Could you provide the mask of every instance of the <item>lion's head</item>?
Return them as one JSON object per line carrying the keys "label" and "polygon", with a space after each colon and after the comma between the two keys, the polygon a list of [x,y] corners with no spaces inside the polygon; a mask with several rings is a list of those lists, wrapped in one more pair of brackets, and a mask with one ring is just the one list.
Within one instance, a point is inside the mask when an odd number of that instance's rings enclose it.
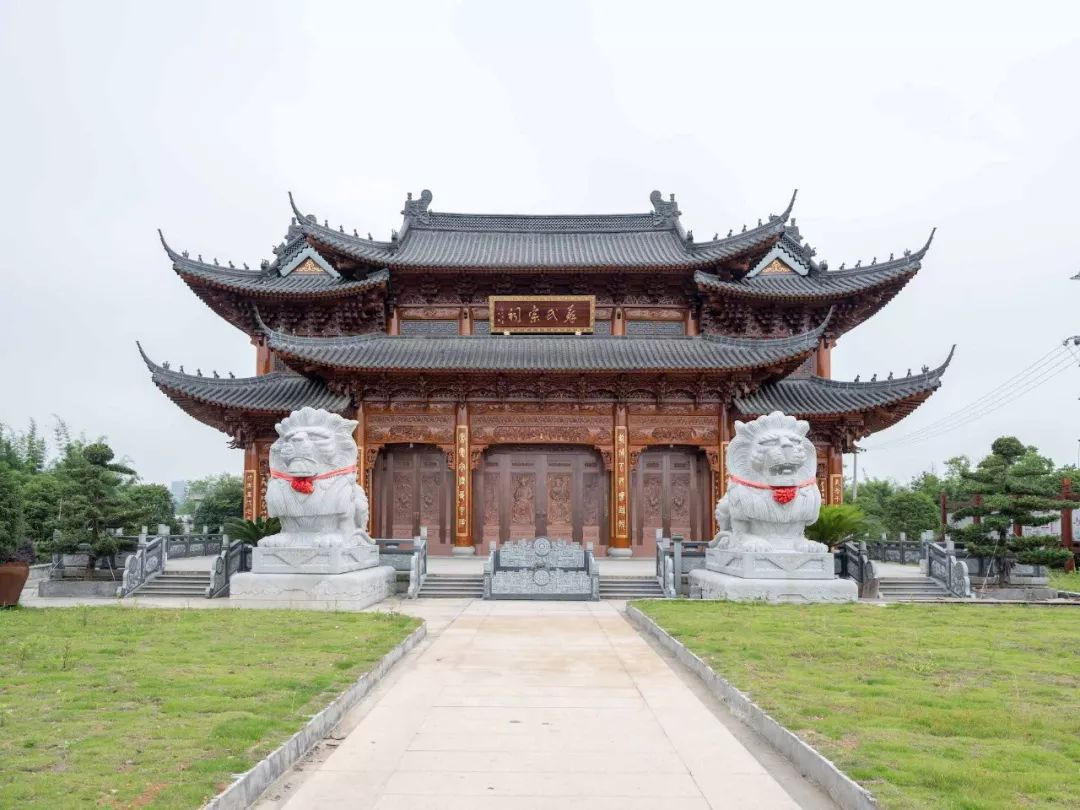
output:
{"label": "lion's head", "polygon": [[746,424],[736,420],[735,427],[736,433],[727,450],[727,468],[733,475],[775,486],[789,486],[815,477],[817,464],[815,447],[807,437],[810,424],[776,411]]}
{"label": "lion's head", "polygon": [[312,476],[353,465],[356,461],[357,448],[353,436],[358,423],[326,411],[305,407],[294,412],[275,426],[279,437],[270,448],[270,467],[297,476]]}

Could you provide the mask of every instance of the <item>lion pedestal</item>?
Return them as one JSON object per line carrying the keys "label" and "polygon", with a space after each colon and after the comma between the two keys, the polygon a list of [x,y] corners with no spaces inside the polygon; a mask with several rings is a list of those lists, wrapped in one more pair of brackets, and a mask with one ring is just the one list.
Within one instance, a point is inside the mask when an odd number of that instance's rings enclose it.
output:
{"label": "lion pedestal", "polygon": [[244,606],[360,610],[394,593],[396,575],[392,566],[379,566],[379,549],[367,534],[368,503],[365,492],[356,482],[357,448],[352,434],[358,424],[326,411],[306,407],[291,414],[275,427],[280,437],[270,448],[271,477],[266,496],[268,514],[281,520],[282,532],[262,539],[253,552],[252,572],[234,575],[230,581],[230,600]]}
{"label": "lion pedestal", "polygon": [[728,447],[726,462],[730,477],[728,491],[716,506],[718,532],[706,552],[706,567],[689,573],[691,598],[778,602],[845,602],[857,600],[858,590],[854,581],[835,578],[833,556],[824,545],[806,539],[804,528],[817,520],[822,500],[816,482],[816,450],[807,437],[809,425],[777,411],[747,424],[735,422],[736,434]]}

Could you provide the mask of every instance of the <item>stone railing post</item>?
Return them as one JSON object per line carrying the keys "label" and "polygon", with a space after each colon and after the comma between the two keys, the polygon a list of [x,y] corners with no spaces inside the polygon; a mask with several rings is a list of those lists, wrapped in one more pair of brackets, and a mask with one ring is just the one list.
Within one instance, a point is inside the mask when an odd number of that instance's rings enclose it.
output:
{"label": "stone railing post", "polygon": [[673,548],[673,576],[674,592],[673,596],[677,596],[681,593],[682,574],[683,536],[676,535],[672,538]]}

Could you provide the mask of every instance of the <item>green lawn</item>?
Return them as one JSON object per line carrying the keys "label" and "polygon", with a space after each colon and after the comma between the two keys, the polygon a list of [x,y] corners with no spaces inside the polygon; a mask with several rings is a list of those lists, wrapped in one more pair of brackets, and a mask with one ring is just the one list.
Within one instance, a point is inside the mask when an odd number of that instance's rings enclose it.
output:
{"label": "green lawn", "polygon": [[639,607],[770,713],[875,794],[886,808],[1080,808],[1080,609],[1013,606],[913,605],[783,606],[673,601],[640,602]]}
{"label": "green lawn", "polygon": [[105,607],[0,610],[0,808],[196,808],[277,746],[412,631],[420,622],[402,615],[241,610],[159,610]]}
{"label": "green lawn", "polygon": [[1080,593],[1080,571],[1067,573],[1059,569],[1050,569],[1049,573],[1051,586],[1060,589]]}

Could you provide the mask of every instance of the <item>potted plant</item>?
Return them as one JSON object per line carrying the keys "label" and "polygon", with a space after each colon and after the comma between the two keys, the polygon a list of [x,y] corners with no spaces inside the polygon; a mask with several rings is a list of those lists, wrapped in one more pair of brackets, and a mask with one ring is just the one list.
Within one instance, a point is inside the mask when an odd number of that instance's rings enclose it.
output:
{"label": "potted plant", "polygon": [[18,544],[10,544],[0,547],[0,608],[10,607],[18,604],[21,593],[29,576],[30,565],[33,561],[35,556],[32,544],[27,539]]}

